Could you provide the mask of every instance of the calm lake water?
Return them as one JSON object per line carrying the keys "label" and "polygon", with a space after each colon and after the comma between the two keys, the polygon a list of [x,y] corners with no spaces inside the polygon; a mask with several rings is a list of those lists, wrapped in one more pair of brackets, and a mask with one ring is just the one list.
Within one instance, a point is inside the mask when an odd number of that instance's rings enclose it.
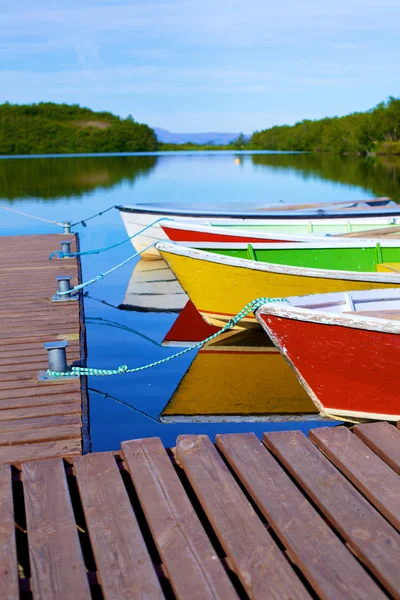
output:
{"label": "calm lake water", "polygon": [[[0,159],[0,235],[16,235],[59,232],[59,227],[1,210],[1,205],[49,219],[77,221],[116,204],[172,201],[195,206],[217,203],[257,203],[264,205],[281,201],[289,203],[363,199],[375,196],[387,196],[400,201],[400,162],[394,159],[316,156],[293,154],[215,152],[211,153],[169,153],[153,155],[6,158]],[[222,424],[161,424],[158,418],[194,358],[195,351],[167,364],[141,373],[105,378],[89,378],[92,450],[117,449],[122,440],[138,437],[160,436],[165,444],[173,445],[178,434],[188,432],[213,434],[218,431],[263,431],[274,428],[289,428],[288,423],[268,425],[260,423]],[[88,366],[102,368],[114,368],[120,365],[139,366],[174,353],[174,349],[162,347],[161,342],[176,319],[176,314],[127,311],[120,309],[135,264],[133,260],[116,272],[87,289],[89,296],[85,298],[88,344]],[[105,215],[89,222],[87,227],[77,226],[83,251],[109,245],[126,238],[126,233],[117,210],[112,210]],[[133,254],[133,246],[129,243],[104,254],[83,257],[83,276],[86,280],[108,269]],[[309,423],[304,430],[315,424]]]}

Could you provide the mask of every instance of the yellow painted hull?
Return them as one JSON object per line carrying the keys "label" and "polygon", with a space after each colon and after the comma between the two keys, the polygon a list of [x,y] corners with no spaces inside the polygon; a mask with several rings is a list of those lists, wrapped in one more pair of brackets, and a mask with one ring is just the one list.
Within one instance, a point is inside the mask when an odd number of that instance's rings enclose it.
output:
{"label": "yellow painted hull", "polygon": [[278,350],[272,347],[234,351],[227,348],[204,349],[198,353],[161,416],[228,415],[257,415],[301,413],[317,413],[316,407],[298,381],[296,376]]}
{"label": "yellow painted hull", "polygon": [[[352,279],[345,279],[281,273],[216,262],[173,253],[160,249],[160,253],[175,274],[181,285],[197,309],[207,321],[213,324],[223,323],[237,313],[249,302],[260,297],[282,297],[331,292],[340,292],[352,290],[365,290],[388,287],[392,288],[397,286],[397,282],[375,282]],[[250,315],[241,322],[241,326],[256,326],[254,315]],[[357,273],[358,278],[363,274]]]}

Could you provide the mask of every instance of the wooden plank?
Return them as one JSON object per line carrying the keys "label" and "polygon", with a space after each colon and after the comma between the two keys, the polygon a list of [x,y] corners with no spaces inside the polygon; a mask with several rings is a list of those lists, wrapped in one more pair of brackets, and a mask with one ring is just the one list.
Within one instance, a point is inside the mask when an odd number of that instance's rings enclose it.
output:
{"label": "wooden plank", "polygon": [[140,502],[174,592],[178,599],[200,600],[215,599],[227,600],[238,598],[215,551],[204,530],[160,440],[156,438],[123,442],[121,447]]}
{"label": "wooden plank", "polygon": [[81,439],[81,428],[80,424],[73,424],[71,425],[60,425],[49,427],[42,427],[38,429],[34,428],[32,430],[14,431],[3,431],[0,435],[0,446],[28,444],[39,442],[56,440]]}
{"label": "wooden plank", "polygon": [[109,453],[97,453],[75,458],[74,465],[79,489],[102,589],[105,600],[126,600],[148,598],[154,600],[164,598],[160,585],[129,499],[113,454]]}
{"label": "wooden plank", "polygon": [[267,589],[269,598],[278,600],[304,598],[310,597],[303,585],[297,577],[282,553],[233,478],[222,459],[207,436],[184,435],[178,438],[176,449],[177,457],[187,476],[216,534],[228,557],[230,564],[240,580],[250,599],[265,599]]}
{"label": "wooden plank", "polygon": [[40,381],[26,382],[20,390],[13,389],[12,383],[8,382],[4,383],[4,388],[0,391],[5,394],[7,393],[11,394],[18,391],[24,392],[33,394],[31,396],[37,395],[36,392],[40,395],[49,395],[60,392],[65,394],[66,393],[75,392],[80,386],[79,378],[63,378],[61,377],[56,379],[47,381]]}
{"label": "wooden plank", "polygon": [[68,394],[57,394],[41,396],[28,396],[20,398],[10,398],[4,399],[0,398],[0,419],[5,420],[5,411],[23,409],[33,409],[46,406],[48,411],[53,406],[55,410],[59,410],[55,407],[67,405],[72,408],[71,404],[82,406],[81,405],[80,401],[77,401],[77,393],[70,393]]}
{"label": "wooden plank", "polygon": [[60,404],[41,405],[24,408],[14,408],[7,410],[0,410],[0,431],[3,427],[7,428],[8,424],[15,426],[21,421],[31,421],[35,422],[44,417],[50,423],[51,419],[57,417],[65,417],[65,419],[73,419],[69,422],[81,422],[81,403],[77,401],[74,402],[67,402]]}
{"label": "wooden plank", "polygon": [[0,447],[0,463],[5,464],[19,464],[24,461],[34,461],[40,459],[46,459],[50,457],[67,456],[77,455],[81,453],[81,444],[80,440],[74,439],[72,440],[61,440],[44,442],[21,445],[9,446]]}
{"label": "wooden plank", "polygon": [[364,495],[396,528],[400,530],[400,477],[383,461],[346,427],[337,427],[333,428],[319,428],[311,431],[309,437],[316,445],[346,476]]}
{"label": "wooden plank", "polygon": [[[64,414],[44,416],[36,416],[32,418],[19,418],[4,421],[0,420],[0,433],[5,432],[31,430],[37,428],[44,428],[71,425],[81,426],[81,418],[79,408],[75,414]],[[1,420],[2,415],[0,410],[0,418]]]}
{"label": "wooden plank", "polygon": [[[44,351],[31,351],[29,355],[23,356],[18,356],[17,351],[14,356],[6,356],[0,352],[0,366],[3,367],[7,366],[12,368],[14,371],[17,358],[19,361],[19,366],[23,365],[25,369],[29,368],[35,371],[37,377],[37,369],[39,365],[43,366],[47,366],[47,352],[43,350]],[[68,348],[68,359],[70,363],[74,360],[79,360],[79,348],[73,349]]]}
{"label": "wooden plank", "polygon": [[254,501],[286,548],[292,561],[296,564],[320,598],[330,600],[348,599],[387,598],[323,519],[307,500],[290,478],[253,433],[230,435],[217,435],[217,445]]}
{"label": "wooden plank", "polygon": [[400,598],[400,536],[392,526],[369,503],[322,453],[299,431],[265,433],[263,438],[266,445],[277,456],[330,522],[337,530],[360,560],[367,565],[375,576],[395,598]]}
{"label": "wooden plank", "polygon": [[15,524],[12,487],[11,470],[10,466],[3,464],[0,468],[0,521],[1,525],[0,530],[0,588],[2,598],[9,600],[17,600],[20,598],[19,587],[17,554],[16,549]]}
{"label": "wooden plank", "polygon": [[12,389],[12,385],[9,383],[9,389],[0,389],[0,404],[2,399],[3,400],[22,398],[28,397],[32,399],[38,396],[42,398],[45,396],[54,396],[58,394],[63,396],[72,392],[76,392],[80,391],[80,383],[79,379],[65,381],[64,380],[42,383],[32,387],[28,385],[20,389]]}
{"label": "wooden plank", "polygon": [[353,428],[354,433],[391,467],[395,471],[400,475],[400,431],[395,427],[386,422],[379,422],[377,423],[366,423],[358,425]]}
{"label": "wooden plank", "polygon": [[42,600],[85,600],[91,598],[85,567],[80,545],[62,460],[53,458],[44,461],[22,464],[22,470],[29,548],[33,597]]}

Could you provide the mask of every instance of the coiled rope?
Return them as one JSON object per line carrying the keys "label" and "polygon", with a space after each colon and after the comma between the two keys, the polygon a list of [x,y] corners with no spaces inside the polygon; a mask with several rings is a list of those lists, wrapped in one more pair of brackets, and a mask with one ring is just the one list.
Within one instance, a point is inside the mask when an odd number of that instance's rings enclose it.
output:
{"label": "coiled rope", "polygon": [[275,298],[261,297],[250,302],[240,311],[226,323],[226,325],[217,332],[211,335],[204,340],[193,345],[175,354],[149,364],[129,369],[127,365],[123,365],[115,369],[102,369],[83,367],[73,367],[68,371],[62,372],[47,370],[47,374],[51,377],[64,378],[79,376],[102,376],[121,375],[129,373],[134,373],[146,370],[166,363],[185,354],[190,351],[201,348],[207,343],[218,337],[226,331],[232,328],[241,320],[246,317],[249,313],[258,309],[264,304],[269,303],[288,302],[287,298]]}

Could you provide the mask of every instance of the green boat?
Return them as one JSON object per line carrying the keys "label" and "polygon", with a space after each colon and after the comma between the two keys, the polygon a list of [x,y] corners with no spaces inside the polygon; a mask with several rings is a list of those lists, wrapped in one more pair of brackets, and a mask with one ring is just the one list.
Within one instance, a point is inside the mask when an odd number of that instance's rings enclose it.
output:
{"label": "green boat", "polygon": [[400,240],[384,240],[378,244],[374,241],[353,239],[342,243],[328,241],[316,244],[273,244],[269,243],[265,244],[257,243],[253,244],[239,243],[214,243],[210,242],[183,244],[187,247],[192,247],[219,255],[235,258],[252,260],[257,262],[309,268],[361,272],[375,272],[379,271],[400,272]]}

